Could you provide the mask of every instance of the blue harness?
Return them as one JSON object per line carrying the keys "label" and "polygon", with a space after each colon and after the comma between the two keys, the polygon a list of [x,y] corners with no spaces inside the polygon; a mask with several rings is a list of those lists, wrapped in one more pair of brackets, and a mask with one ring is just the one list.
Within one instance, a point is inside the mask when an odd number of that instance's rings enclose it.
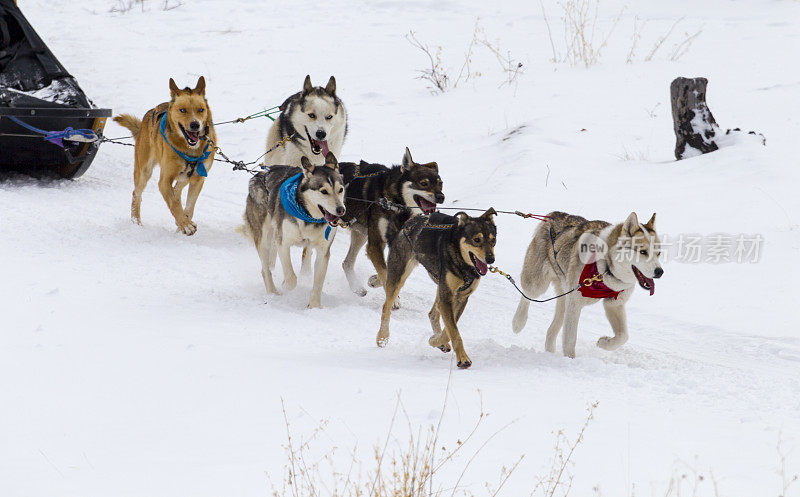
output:
{"label": "blue harness", "polygon": [[198,175],[202,177],[207,177],[207,171],[203,163],[210,156],[212,152],[208,150],[210,144],[207,142],[202,152],[202,156],[196,157],[190,156],[176,149],[168,140],[165,133],[167,114],[164,113],[159,126],[161,135],[165,141],[175,153],[185,160],[187,163],[196,163],[196,170]]}
{"label": "blue harness", "polygon": [[[323,218],[314,218],[309,213],[297,200],[297,189],[303,173],[299,173],[284,181],[280,188],[280,197],[283,208],[292,216],[305,222],[317,224],[321,224],[328,222]],[[325,239],[328,240],[331,230],[331,226],[327,225],[325,232]]]}

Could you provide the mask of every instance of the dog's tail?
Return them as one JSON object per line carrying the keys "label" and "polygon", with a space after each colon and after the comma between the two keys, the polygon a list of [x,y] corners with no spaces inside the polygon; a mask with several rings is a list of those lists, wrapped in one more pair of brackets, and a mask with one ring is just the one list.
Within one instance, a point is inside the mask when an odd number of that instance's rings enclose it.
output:
{"label": "dog's tail", "polygon": [[138,118],[132,115],[128,114],[121,114],[114,117],[113,121],[126,128],[131,131],[132,134],[135,140],[136,139],[141,130],[142,125],[142,121]]}

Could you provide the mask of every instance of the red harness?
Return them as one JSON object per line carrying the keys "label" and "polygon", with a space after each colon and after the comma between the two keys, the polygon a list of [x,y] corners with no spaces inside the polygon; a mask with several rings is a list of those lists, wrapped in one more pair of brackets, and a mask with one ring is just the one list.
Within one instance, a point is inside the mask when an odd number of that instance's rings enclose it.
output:
{"label": "red harness", "polygon": [[[584,297],[600,299],[608,298],[612,298],[616,300],[623,290],[619,291],[614,291],[604,284],[598,270],[596,261],[585,265],[580,276],[580,282],[581,286],[579,290]],[[590,285],[586,284],[587,280],[591,281]]]}

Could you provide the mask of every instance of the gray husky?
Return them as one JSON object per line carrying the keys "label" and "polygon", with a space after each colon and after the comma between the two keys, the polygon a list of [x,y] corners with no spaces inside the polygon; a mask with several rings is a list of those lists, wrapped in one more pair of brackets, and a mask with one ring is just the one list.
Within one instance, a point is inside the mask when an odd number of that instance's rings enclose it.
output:
{"label": "gray husky", "polygon": [[286,99],[280,107],[281,113],[270,129],[267,138],[267,150],[271,150],[266,156],[266,163],[299,166],[301,158],[305,156],[315,165],[323,165],[328,152],[332,152],[336,157],[340,156],[347,130],[347,114],[343,104],[336,94],[336,81],[332,75],[325,87],[314,87],[307,74],[302,90]]}
{"label": "gray husky", "polygon": [[[607,318],[614,333],[613,337],[601,337],[596,344],[606,350],[616,350],[628,340],[625,305],[630,298],[637,283],[652,295],[655,290],[654,278],[660,278],[664,272],[658,259],[661,253],[660,241],[655,229],[655,213],[646,224],[640,224],[636,214],[632,212],[624,222],[614,225],[604,221],[589,221],[582,217],[559,212],[548,213],[549,219],[540,223],[527,250],[521,276],[521,288],[531,299],[541,295],[552,283],[558,295],[569,291],[580,285],[580,289],[557,299],[555,315],[547,331],[545,347],[548,352],[555,352],[557,336],[563,325],[563,355],[575,358],[578,320],[583,307],[602,300]],[[526,324],[530,302],[522,296],[513,321],[513,331],[518,334]]]}
{"label": "gray husky", "polygon": [[330,256],[330,248],[335,235],[335,228],[341,216],[345,214],[344,197],[344,185],[335,156],[329,152],[323,166],[314,166],[305,156],[301,160],[302,167],[273,166],[266,172],[255,175],[250,181],[245,214],[246,229],[252,237],[262,264],[262,276],[268,293],[279,294],[272,277],[276,256],[280,256],[284,277],[283,288],[288,291],[294,289],[298,280],[291,263],[290,250],[293,245],[316,249],[313,284],[308,308],[321,307],[321,294]]}

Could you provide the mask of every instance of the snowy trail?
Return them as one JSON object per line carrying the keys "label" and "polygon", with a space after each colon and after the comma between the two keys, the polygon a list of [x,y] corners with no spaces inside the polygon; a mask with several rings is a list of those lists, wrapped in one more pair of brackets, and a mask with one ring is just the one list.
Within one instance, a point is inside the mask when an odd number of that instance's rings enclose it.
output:
{"label": "snowy trail", "polygon": [[[465,484],[477,493],[522,453],[528,454],[504,495],[529,495],[535,475],[546,470],[556,429],[577,430],[588,402],[601,402],[577,459],[575,495],[632,495],[662,495],[678,459],[714,471],[726,496],[766,495],[763,488],[777,488],[775,447],[779,434],[794,447],[800,442],[800,336],[795,317],[800,201],[794,191],[800,174],[793,146],[798,130],[797,74],[771,56],[797,40],[797,2],[693,3],[682,30],[702,25],[704,32],[683,60],[624,63],[629,34],[613,36],[600,65],[587,69],[553,65],[538,3],[324,3],[315,24],[295,17],[295,5],[197,1],[173,10],[108,15],[106,2],[91,0],[79,14],[70,5],[31,0],[22,5],[34,26],[97,104],[139,114],[166,98],[168,77],[191,83],[204,73],[215,118],[222,121],[279,103],[310,72],[315,83],[334,73],[352,121],[343,159],[397,162],[408,144],[417,160],[438,160],[449,205],[520,209],[543,213],[556,209],[619,222],[634,208],[642,217],[657,211],[660,233],[761,233],[766,243],[758,264],[668,264],[653,298],[638,290],[627,308],[631,340],[613,354],[594,347],[597,338],[610,332],[600,307],[587,308],[582,315],[575,361],[542,351],[553,304],[534,305],[525,332],[514,336],[509,325],[519,297],[501,277],[488,275],[466,309],[461,328],[474,368],[454,372],[444,436],[452,441],[465,434],[480,411],[479,392],[489,416],[484,437],[516,419],[483,453]],[[398,391],[415,426],[437,421],[451,359],[428,346],[428,312],[435,287],[418,269],[401,292],[403,308],[393,314],[391,344],[384,350],[374,345],[383,290],[372,290],[363,299],[350,293],[340,266],[349,241],[346,231],[337,234],[320,310],[306,310],[309,280],[284,297],[266,297],[254,248],[239,233],[248,176],[216,163],[198,202],[196,236],[178,235],[154,183],[144,192],[142,228],[129,223],[132,149],[105,145],[87,175],[74,182],[41,182],[16,177],[0,184],[1,326],[0,355],[0,495],[264,495],[283,466],[281,398],[301,435],[327,417],[334,443],[368,449],[385,435]],[[675,164],[667,85],[677,75],[709,76],[709,104],[722,125],[757,129],[767,136],[768,148],[746,144]],[[481,78],[443,95],[431,96],[414,74],[426,61],[402,37],[411,28],[432,45],[443,45],[446,64],[456,73],[478,15],[487,36],[523,59],[527,71],[516,88],[496,88],[503,77],[489,57],[475,56]],[[498,265],[516,277],[536,223],[507,215],[498,218]],[[262,153],[267,121],[219,127],[220,144],[229,155],[249,160]],[[649,38],[665,32],[690,3],[641,2],[626,13],[619,28],[629,29],[633,14],[650,19]],[[621,4],[602,3],[602,19],[613,18]],[[373,272],[362,254],[355,269],[364,279]],[[120,127],[108,124],[109,136],[124,136]],[[96,39],[75,35],[98,28]],[[292,36],[304,42],[282,46]]]}

